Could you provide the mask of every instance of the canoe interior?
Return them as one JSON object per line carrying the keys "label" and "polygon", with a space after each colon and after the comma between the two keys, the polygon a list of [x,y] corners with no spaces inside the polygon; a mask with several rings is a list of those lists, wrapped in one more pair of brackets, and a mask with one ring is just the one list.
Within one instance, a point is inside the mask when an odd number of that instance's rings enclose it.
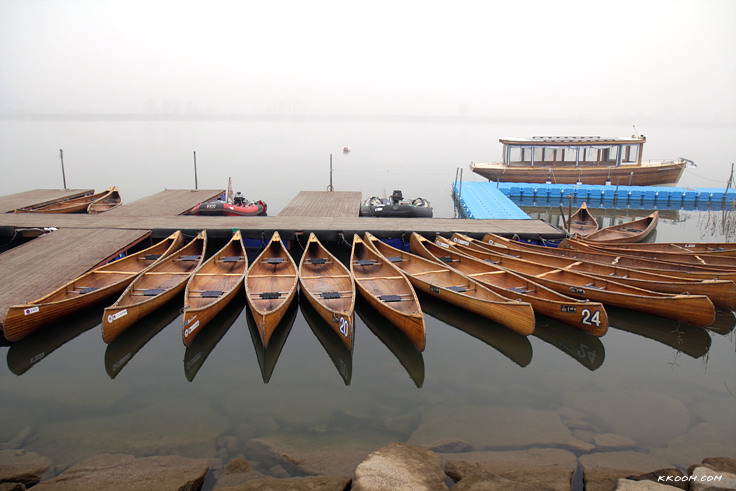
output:
{"label": "canoe interior", "polygon": [[317,241],[312,235],[301,260],[299,277],[303,288],[309,292],[316,300],[331,311],[348,315],[352,315],[354,311],[354,284],[349,270]]}
{"label": "canoe interior", "polygon": [[[246,279],[251,305],[256,311],[262,314],[266,314],[277,311],[290,299],[296,286],[297,278],[297,270],[294,262],[279,239],[270,242],[250,267]],[[278,238],[278,234],[273,234]]]}
{"label": "canoe interior", "polygon": [[190,281],[187,288],[187,303],[191,309],[202,309],[218,301],[227,293],[240,286],[247,268],[247,256],[240,235],[237,233],[237,238],[228,242],[225,246],[199,268]]}

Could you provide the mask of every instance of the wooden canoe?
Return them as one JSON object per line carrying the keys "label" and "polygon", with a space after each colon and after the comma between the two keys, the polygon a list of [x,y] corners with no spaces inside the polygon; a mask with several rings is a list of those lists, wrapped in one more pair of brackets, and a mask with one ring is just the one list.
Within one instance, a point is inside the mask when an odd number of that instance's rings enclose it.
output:
{"label": "wooden canoe", "polygon": [[122,199],[117,187],[109,188],[106,194],[88,205],[87,209],[87,213],[92,214],[99,214],[122,205]]}
{"label": "wooden canoe", "polygon": [[560,247],[546,247],[508,239],[492,234],[486,234],[481,242],[506,246],[511,249],[522,250],[528,250],[583,260],[600,264],[617,265],[627,268],[693,279],[708,280],[727,280],[736,281],[736,272],[705,266],[694,265],[619,254],[607,252],[600,249],[591,249],[587,251],[582,251]]}
{"label": "wooden canoe", "polygon": [[242,241],[241,233],[238,229],[226,245],[212,256],[197,269],[186,284],[183,317],[182,338],[185,346],[189,346],[199,331],[229,303],[240,290],[243,284],[248,264],[246,251]]}
{"label": "wooden canoe", "polygon": [[415,288],[435,297],[488,318],[518,333],[526,336],[533,333],[535,324],[534,311],[529,303],[509,299],[487,288],[477,281],[452,269],[447,266],[392,247],[366,232],[364,240],[368,243],[386,260],[393,262],[408,278]]}
{"label": "wooden canoe", "polygon": [[506,254],[521,259],[613,280],[617,282],[657,292],[674,294],[685,293],[708,296],[715,306],[731,309],[736,308],[736,283],[731,280],[704,280],[685,278],[607,264],[601,264],[575,258],[522,249],[510,249],[504,246],[476,241],[458,234],[453,244],[457,246],[461,252],[472,255],[481,259],[486,259],[482,252],[477,251],[479,245],[482,250],[489,249],[495,253]]}
{"label": "wooden canoe", "polygon": [[586,237],[599,230],[599,225],[596,219],[589,211],[586,203],[584,202],[581,206],[570,218],[568,224],[568,233],[571,235],[578,235],[582,237]]}
{"label": "wooden canoe", "polygon": [[666,251],[650,251],[642,249],[634,249],[618,248],[616,243],[611,243],[603,244],[572,239],[565,239],[559,244],[558,248],[565,249],[571,249],[592,252],[598,252],[635,257],[641,257],[665,262],[682,264],[725,271],[736,271],[736,256],[708,255],[702,255],[682,253]]}
{"label": "wooden canoe", "polygon": [[424,315],[415,291],[410,282],[398,267],[387,261],[357,235],[353,235],[353,239],[350,265],[357,289],[371,306],[400,330],[414,345],[421,352],[426,348],[426,329]]}
{"label": "wooden canoe", "polygon": [[245,289],[248,303],[264,347],[267,350],[269,341],[275,329],[283,317],[296,294],[298,282],[296,264],[281,241],[279,233],[275,231],[270,241],[250,266],[245,281]]}
{"label": "wooden canoe", "polygon": [[139,319],[149,314],[181,294],[185,288],[187,282],[193,273],[202,263],[206,248],[207,239],[206,232],[202,231],[191,241],[183,247],[143,272],[130,284],[113,305],[105,308],[102,320],[102,335],[105,342],[110,343]]}
{"label": "wooden canoe", "polygon": [[625,223],[603,228],[586,236],[587,241],[602,243],[617,242],[639,242],[643,240],[653,232],[656,228],[658,221],[659,212],[655,211],[646,217]]}
{"label": "wooden canoe", "polygon": [[122,292],[142,271],[166,257],[181,247],[183,240],[181,232],[177,231],[167,238],[148,248],[93,269],[41,298],[25,304],[12,306],[8,309],[4,324],[4,336],[11,341],[17,341],[47,324],[61,317],[71,314]]}
{"label": "wooden canoe", "polygon": [[101,192],[57,202],[37,207],[26,207],[15,210],[16,213],[82,213],[86,212],[89,205],[97,200],[101,199],[109,194],[112,188]]}
{"label": "wooden canoe", "polygon": [[612,244],[617,249],[621,250],[644,251],[669,252],[673,253],[686,254],[724,256],[736,256],[736,243],[715,242],[715,243],[702,242],[680,243],[665,242],[661,243],[657,242],[644,242],[642,243],[618,243]]}
{"label": "wooden canoe", "polygon": [[608,318],[602,303],[576,299],[564,295],[507,270],[452,249],[450,243],[438,239],[437,243],[432,242],[415,232],[411,236],[410,241],[412,252],[431,260],[445,264],[451,268],[474,279],[493,291],[509,299],[529,302],[536,313],[551,317],[596,336],[603,336],[608,328]]}
{"label": "wooden canoe", "polygon": [[487,250],[487,260],[492,261],[499,266],[525,276],[534,281],[566,295],[598,301],[605,304],[636,310],[690,323],[699,326],[706,326],[712,323],[715,318],[715,307],[708,297],[701,295],[679,294],[674,295],[655,292],[598,277],[515,258]]}
{"label": "wooden canoe", "polygon": [[354,318],[356,287],[352,275],[349,270],[320,243],[314,234],[310,233],[308,242],[299,264],[299,283],[303,294],[316,311],[339,336],[348,349],[352,351],[354,336]]}

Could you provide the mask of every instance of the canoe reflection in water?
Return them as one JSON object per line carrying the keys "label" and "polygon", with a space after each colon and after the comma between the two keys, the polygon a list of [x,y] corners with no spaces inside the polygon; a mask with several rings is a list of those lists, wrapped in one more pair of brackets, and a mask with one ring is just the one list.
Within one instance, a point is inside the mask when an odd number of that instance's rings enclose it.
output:
{"label": "canoe reflection in water", "polygon": [[276,363],[296,318],[299,309],[297,301],[292,301],[281,320],[275,327],[268,342],[268,348],[264,347],[258,327],[249,306],[249,312],[246,318],[264,383],[268,383],[272,375]]}
{"label": "canoe reflection in water", "polygon": [[671,347],[694,358],[700,358],[707,354],[711,346],[711,338],[706,329],[696,326],[657,316],[629,310],[611,307],[608,311],[610,324],[611,327],[639,335],[654,340]]}
{"label": "canoe reflection in water", "polygon": [[377,311],[364,298],[359,297],[356,303],[356,313],[372,333],[391,351],[408,373],[418,389],[423,386],[425,375],[425,367],[422,353],[408,337],[394,326],[389,320]]}
{"label": "canoe reflection in water", "polygon": [[240,318],[241,314],[248,315],[245,311],[246,299],[241,286],[237,295],[213,318],[203,327],[185,350],[184,361],[184,370],[187,381],[192,382],[198,372],[201,368],[208,357],[215,347],[236,321]]}
{"label": "canoe reflection in water", "polygon": [[123,332],[106,347],[104,358],[105,368],[109,378],[114,379],[140,349],[166,327],[179,317],[183,306],[182,300],[178,297],[168,302],[148,316],[139,320]]}
{"label": "canoe reflection in water", "polygon": [[533,335],[557,348],[570,356],[591,371],[598,369],[603,364],[605,357],[605,349],[601,339],[571,326],[549,317],[539,316]]}
{"label": "canoe reflection in water", "polygon": [[706,327],[707,330],[722,335],[726,335],[733,331],[736,326],[736,317],[733,311],[725,309],[716,308],[716,318],[712,324]]}
{"label": "canoe reflection in water", "polygon": [[[352,350],[348,349],[344,342],[334,329],[329,325],[326,322],[309,302],[305,295],[300,294],[299,303],[303,317],[327,353],[343,380],[346,386],[350,386],[352,374]],[[354,323],[351,323],[351,343],[354,339]]]}
{"label": "canoe reflection in water", "polygon": [[525,367],[532,361],[532,346],[528,338],[482,316],[459,308],[446,302],[441,302],[425,294],[417,292],[424,313],[429,315],[482,341],[500,352],[520,366]]}
{"label": "canoe reflection in water", "polygon": [[10,371],[16,375],[21,375],[45,358],[58,348],[87,331],[100,324],[100,308],[92,306],[81,310],[67,317],[62,318],[50,324],[47,329],[41,329],[30,334],[19,341],[10,344],[7,355],[7,364]]}

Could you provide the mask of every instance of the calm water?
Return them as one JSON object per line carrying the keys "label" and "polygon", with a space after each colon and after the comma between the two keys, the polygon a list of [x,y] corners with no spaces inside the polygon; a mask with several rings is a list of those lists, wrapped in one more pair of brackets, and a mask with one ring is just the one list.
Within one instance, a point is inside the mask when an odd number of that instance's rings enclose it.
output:
{"label": "calm water", "polygon": [[[307,307],[293,308],[270,349],[264,351],[249,325],[243,298],[185,349],[181,341],[180,303],[159,312],[109,346],[101,342],[99,307],[1,350],[8,363],[0,372],[0,442],[10,441],[28,427],[22,447],[50,457],[61,467],[97,453],[172,454],[228,460],[242,453],[264,473],[279,473],[262,449],[266,441],[305,459],[302,469],[349,474],[366,454],[397,439],[426,446],[458,439],[488,451],[560,448],[619,467],[623,461],[655,468],[676,465],[683,467],[714,455],[736,456],[736,363],[732,312],[720,311],[713,329],[702,329],[625,310],[609,309],[611,327],[603,339],[592,338],[540,316],[536,334],[527,338],[452,307],[423,299],[427,322],[427,349],[421,354],[363,304],[359,304],[354,353],[348,353]],[[233,121],[187,122],[82,122],[0,121],[0,195],[34,188],[62,188],[58,149],[64,149],[67,186],[83,188],[117,185],[128,202],[167,188],[190,188],[194,186],[193,152],[197,151],[198,187],[223,189],[229,176],[246,197],[265,200],[274,215],[301,189],[324,190],[329,181],[329,155],[333,154],[335,190],[361,190],[365,196],[402,189],[406,197],[424,196],[430,200],[438,217],[455,215],[449,189],[459,166],[470,181],[469,162],[495,159],[500,152],[498,137],[546,134],[597,134],[615,136],[632,132],[628,127],[478,123]],[[731,130],[656,127],[644,132],[649,138],[644,158],[689,157],[700,165],[688,170],[680,185],[724,187],[735,151]],[[733,240],[732,216],[719,212],[675,210],[663,213],[657,232],[657,241]],[[571,441],[590,443],[610,432],[629,439],[632,449],[625,453],[571,445]],[[533,216],[559,223],[558,205],[525,208]],[[647,210],[599,211],[610,221],[629,219]],[[343,259],[349,252],[346,245],[331,246]]]}

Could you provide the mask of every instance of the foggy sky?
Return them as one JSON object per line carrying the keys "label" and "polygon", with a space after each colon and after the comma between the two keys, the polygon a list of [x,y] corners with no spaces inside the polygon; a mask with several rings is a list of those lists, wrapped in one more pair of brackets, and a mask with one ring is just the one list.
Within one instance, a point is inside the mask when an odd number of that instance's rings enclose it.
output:
{"label": "foggy sky", "polygon": [[736,124],[736,2],[731,0],[633,1],[384,2],[312,1],[241,2],[237,1],[0,0],[0,116],[34,113],[170,113],[383,114],[584,118],[647,118],[708,123]]}

